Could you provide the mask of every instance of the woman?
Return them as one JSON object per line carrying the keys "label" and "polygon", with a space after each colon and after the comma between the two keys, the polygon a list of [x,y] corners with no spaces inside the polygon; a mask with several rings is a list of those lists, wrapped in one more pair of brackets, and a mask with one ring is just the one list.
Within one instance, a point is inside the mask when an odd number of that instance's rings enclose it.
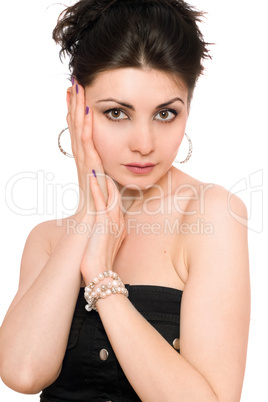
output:
{"label": "woman", "polygon": [[246,218],[246,208],[240,199],[219,186],[198,181],[172,166],[183,138],[190,143],[187,159],[191,156],[191,142],[185,131],[191,100],[196,82],[202,71],[202,59],[208,56],[207,46],[197,25],[201,15],[183,1],[162,0],[108,1],[83,0],[70,7],[61,15],[53,34],[62,51],[71,57],[72,86],[67,90],[68,122],[80,188],[79,204],[76,213],[62,221],[48,221],[37,225],[28,236],[22,258],[19,290],[10,307],[1,328],[1,377],[9,387],[23,393],[37,393],[43,390],[40,401],[214,401],[240,401],[245,366],[250,309],[247,229],[234,219],[228,207],[237,215]]}

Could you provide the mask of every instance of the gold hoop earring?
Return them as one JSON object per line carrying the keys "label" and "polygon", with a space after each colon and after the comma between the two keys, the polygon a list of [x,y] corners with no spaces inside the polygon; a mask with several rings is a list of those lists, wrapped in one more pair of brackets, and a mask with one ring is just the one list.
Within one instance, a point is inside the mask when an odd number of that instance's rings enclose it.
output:
{"label": "gold hoop earring", "polygon": [[185,135],[188,141],[189,148],[188,153],[185,159],[182,161],[175,160],[176,163],[178,163],[182,164],[187,162],[190,158],[192,154],[193,146],[192,147],[192,142],[188,135],[185,132]]}
{"label": "gold hoop earring", "polygon": [[64,131],[68,130],[69,129],[68,127],[64,129],[59,133],[58,138],[58,146],[61,152],[65,155],[69,157],[74,158],[73,155],[70,154],[63,150],[63,148],[61,146],[60,142],[60,138]]}

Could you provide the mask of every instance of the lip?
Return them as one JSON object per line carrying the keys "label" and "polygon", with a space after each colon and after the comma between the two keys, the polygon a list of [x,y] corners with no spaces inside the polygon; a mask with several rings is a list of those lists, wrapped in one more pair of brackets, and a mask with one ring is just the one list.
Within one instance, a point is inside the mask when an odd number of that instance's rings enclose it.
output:
{"label": "lip", "polygon": [[146,174],[150,173],[153,169],[155,165],[156,164],[150,163],[141,164],[139,163],[130,163],[126,165],[124,165],[127,169],[133,173],[138,174]]}

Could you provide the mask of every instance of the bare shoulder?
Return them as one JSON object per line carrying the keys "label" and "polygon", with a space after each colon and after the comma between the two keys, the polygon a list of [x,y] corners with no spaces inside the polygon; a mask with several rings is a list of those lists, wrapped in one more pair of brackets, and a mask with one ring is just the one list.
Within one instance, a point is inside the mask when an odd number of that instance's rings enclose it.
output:
{"label": "bare shoulder", "polygon": [[219,267],[219,259],[231,268],[232,264],[230,259],[243,260],[242,266],[247,266],[248,251],[247,246],[247,209],[245,203],[237,196],[218,184],[198,182],[198,197],[189,201],[187,208],[186,220],[197,228],[193,236],[188,236],[188,255],[189,267],[200,267],[200,260],[207,266],[213,266],[216,260]]}
{"label": "bare shoulder", "polygon": [[198,213],[199,218],[210,224],[214,237],[220,241],[227,243],[231,240],[237,242],[241,236],[245,236],[247,229],[247,209],[245,203],[237,196],[218,184],[204,183],[203,186],[206,190],[205,192],[199,194],[200,198]]}
{"label": "bare shoulder", "polygon": [[233,220],[233,223],[246,223],[247,217],[247,209],[245,203],[236,195],[232,193],[223,187],[217,184],[211,183],[201,183],[199,187],[200,188],[199,197],[199,205],[202,207],[198,209],[199,214],[203,214],[205,218],[217,222],[221,221],[223,224],[223,221],[230,224]]}
{"label": "bare shoulder", "polygon": [[173,173],[173,196],[185,201],[185,216],[188,217],[210,219],[224,219],[227,215],[230,219],[232,218],[242,223],[245,223],[247,219],[247,208],[243,201],[236,195],[232,193],[219,184],[208,182],[203,182],[187,174],[176,169]]}
{"label": "bare shoulder", "polygon": [[52,247],[55,243],[56,239],[60,238],[60,234],[62,230],[57,220],[51,220],[47,221],[43,221],[32,228],[27,237],[25,242],[20,265],[20,274],[18,290],[7,312],[6,316],[10,313],[15,306],[20,300],[40,273],[51,255]]}
{"label": "bare shoulder", "polygon": [[33,228],[28,235],[25,244],[21,260],[19,288],[20,292],[24,292],[39,274],[50,257],[56,245],[63,234],[69,218],[59,220],[55,219],[42,222],[33,227]]}
{"label": "bare shoulder", "polygon": [[50,255],[58,242],[60,238],[65,232],[72,221],[73,217],[68,217],[61,219],[54,219],[41,222],[34,227],[28,235],[27,242],[36,242],[41,243],[44,250]]}
{"label": "bare shoulder", "polygon": [[206,266],[213,265],[213,260],[218,258],[228,251],[229,256],[243,250],[246,256],[247,242],[247,209],[245,203],[236,195],[232,193],[222,186],[214,183],[209,183],[200,181],[184,173],[180,173],[175,172],[174,179],[174,195],[175,201],[181,208],[180,215],[185,259],[186,260],[188,273],[190,266],[200,266],[201,259]]}

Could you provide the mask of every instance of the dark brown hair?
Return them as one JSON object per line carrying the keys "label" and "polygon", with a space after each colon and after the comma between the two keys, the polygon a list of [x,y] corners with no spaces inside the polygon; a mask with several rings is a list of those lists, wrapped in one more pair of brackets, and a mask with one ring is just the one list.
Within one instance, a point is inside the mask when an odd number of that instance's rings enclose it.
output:
{"label": "dark brown hair", "polygon": [[182,0],[81,0],[66,9],[59,16],[57,25],[53,31],[53,39],[61,45],[60,56],[70,56],[69,69],[83,87],[92,84],[98,73],[112,69],[129,67],[136,68],[151,68],[170,73],[184,82],[189,90],[188,100],[190,100],[199,75],[203,72],[202,59],[210,57],[202,33],[197,25],[204,13],[197,11]]}

